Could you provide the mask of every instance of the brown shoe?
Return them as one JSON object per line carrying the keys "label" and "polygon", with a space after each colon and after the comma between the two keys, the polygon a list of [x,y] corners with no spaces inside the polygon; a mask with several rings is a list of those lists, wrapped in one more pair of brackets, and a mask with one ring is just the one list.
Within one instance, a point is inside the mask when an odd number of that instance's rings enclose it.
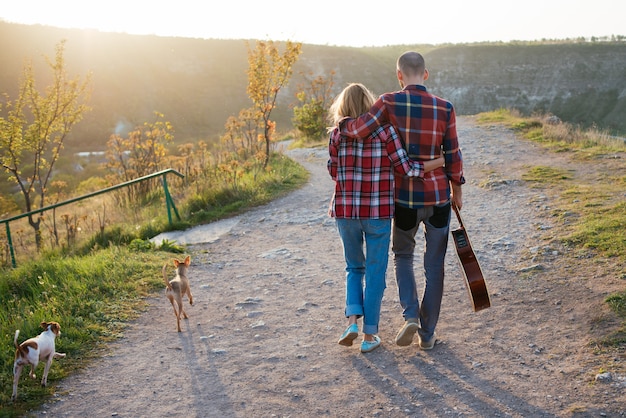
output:
{"label": "brown shoe", "polygon": [[419,327],[416,319],[408,319],[398,333],[396,337],[395,341],[398,346],[409,346],[412,342],[415,334]]}
{"label": "brown shoe", "polygon": [[435,346],[436,340],[436,333],[433,333],[433,334],[429,340],[423,340],[420,336],[419,339],[419,345],[422,350],[430,350]]}

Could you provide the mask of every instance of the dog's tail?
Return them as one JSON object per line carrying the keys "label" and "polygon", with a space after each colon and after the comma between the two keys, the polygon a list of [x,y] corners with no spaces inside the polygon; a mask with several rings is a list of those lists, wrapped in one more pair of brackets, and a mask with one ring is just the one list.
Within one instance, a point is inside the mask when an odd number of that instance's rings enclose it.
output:
{"label": "dog's tail", "polygon": [[14,338],[14,344],[17,349],[19,346],[17,342],[20,330],[16,330]]}
{"label": "dog's tail", "polygon": [[172,289],[171,285],[168,280],[166,271],[167,269],[167,264],[165,264],[162,269],[163,278],[167,289]]}

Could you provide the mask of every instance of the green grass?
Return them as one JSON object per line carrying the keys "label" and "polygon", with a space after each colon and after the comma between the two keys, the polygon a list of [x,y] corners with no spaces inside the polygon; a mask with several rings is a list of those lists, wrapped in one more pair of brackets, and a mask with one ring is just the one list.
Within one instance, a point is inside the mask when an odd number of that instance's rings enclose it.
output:
{"label": "green grass", "polygon": [[536,166],[530,168],[522,177],[523,180],[536,183],[547,184],[557,184],[563,180],[568,180],[572,178],[571,174],[563,170],[552,167],[540,166]]}
{"label": "green grass", "polygon": [[[611,295],[604,300],[612,310],[621,318],[626,318],[626,291],[622,291]],[[626,341],[626,326],[624,326],[605,338],[603,342],[604,345],[614,347],[619,347],[624,345]]]}
{"label": "green grass", "polygon": [[[560,238],[566,246],[583,251],[591,250],[597,255],[608,258],[620,273],[622,279],[626,279],[626,226],[626,203],[623,198],[626,187],[626,165],[623,160],[626,155],[626,143],[623,138],[616,138],[605,132],[595,129],[583,130],[565,123],[550,124],[545,117],[522,118],[518,112],[504,109],[478,115],[477,122],[487,124],[499,123],[511,128],[527,139],[540,144],[551,152],[567,153],[571,156],[572,164],[595,164],[608,168],[596,178],[583,178],[573,182],[571,172],[552,167],[540,166],[530,167],[522,178],[536,187],[548,187],[559,192],[558,206],[553,212],[563,214],[562,220],[567,218],[567,224],[564,228],[565,232]],[[610,296],[605,300],[608,305],[623,322],[622,327],[604,341],[605,345],[620,346],[626,345],[626,292],[621,292]]]}
{"label": "green grass", "polygon": [[477,123],[490,124],[496,123],[502,124],[514,130],[527,139],[540,144],[552,152],[573,152],[573,159],[582,159],[587,160],[600,158],[617,153],[626,152],[626,143],[624,139],[612,135],[607,131],[600,130],[595,128],[585,129],[566,123],[549,123],[546,116],[523,117],[518,111],[502,108],[494,111],[483,113],[477,116]]}
{"label": "green grass", "polygon": [[477,122],[482,124],[497,123],[501,123],[506,125],[512,127],[525,122],[525,119],[516,111],[504,108],[501,108],[494,111],[481,113],[477,117]]}
{"label": "green grass", "polygon": [[622,316],[626,316],[626,291],[621,293],[617,294],[607,297],[606,301],[612,308],[616,312]]}
{"label": "green grass", "polygon": [[[147,240],[170,227],[164,216],[155,218],[138,228],[135,224],[110,226],[71,253],[58,250],[20,261],[15,269],[0,270],[0,371],[0,417],[18,417],[39,406],[53,393],[57,381],[86,366],[106,343],[121,337],[128,323],[146,308],[146,297],[163,288],[161,269],[165,261],[185,252],[185,248],[166,240],[157,248]],[[175,227],[186,228],[236,214],[254,206],[266,203],[300,187],[308,181],[309,173],[303,167],[288,158],[277,154],[272,156],[268,169],[254,176],[244,175],[236,191],[206,189],[204,195],[196,195],[200,203],[190,199],[183,201],[181,211],[182,221],[175,222]],[[39,382],[26,378],[24,372],[20,380],[17,402],[11,403],[13,357],[15,349],[13,342],[15,330],[20,329],[19,342],[39,334],[41,321],[55,321],[60,323],[62,335],[57,344],[59,351],[67,353],[67,358],[54,361],[49,374],[48,387],[42,389]],[[40,378],[42,364],[36,372]]]}
{"label": "green grass", "polygon": [[[607,258],[609,263],[616,266],[615,270],[622,279],[626,279],[626,213],[626,203],[623,198],[626,188],[624,182],[612,177],[594,185],[582,184],[576,184],[563,191],[559,202],[560,210],[571,215],[567,217],[570,224],[567,229],[568,232],[561,237],[561,241],[568,247],[588,254],[590,251],[600,256]],[[624,308],[626,291],[609,296],[605,301],[608,305],[622,321],[622,325],[617,331],[600,341],[599,345],[617,347],[626,345],[626,312]]]}
{"label": "green grass", "polygon": [[[3,416],[18,416],[29,409],[38,407],[45,396],[53,393],[55,382],[81,367],[88,361],[93,350],[105,343],[121,336],[127,323],[140,314],[145,307],[145,297],[163,287],[160,271],[164,259],[171,258],[171,254],[156,252],[132,252],[128,248],[115,246],[86,256],[42,258],[4,272],[0,281],[0,320],[2,327],[0,338],[0,363],[2,372],[0,376],[0,406]],[[18,402],[10,403],[14,346],[13,341],[15,330],[20,329],[18,343],[37,335],[42,331],[38,325],[43,321],[55,321],[61,324],[61,336],[57,343],[58,350],[67,353],[69,359],[54,360],[49,376],[49,385],[45,388],[40,387],[39,380],[34,381],[22,375],[18,389]],[[36,372],[40,379],[42,364]]]}
{"label": "green grass", "polygon": [[605,207],[599,207],[589,206],[581,208],[582,216],[580,223],[576,225],[573,232],[564,238],[564,242],[576,246],[593,249],[608,257],[616,257],[626,262],[626,255],[625,251],[626,247],[626,203],[623,202],[618,204]]}
{"label": "green grass", "polygon": [[292,191],[305,183],[309,177],[308,171],[287,157],[277,154],[273,154],[270,160],[269,169],[255,175],[248,173],[238,180],[237,187],[208,187],[191,196],[183,203],[181,213],[191,226],[207,223],[238,214],[252,207],[265,204]]}
{"label": "green grass", "polygon": [[[600,178],[585,178],[572,182],[572,172],[554,167],[542,166],[530,166],[522,178],[536,187],[550,187],[558,192],[561,188],[558,212],[576,214],[574,223],[569,226],[569,234],[561,238],[564,243],[580,248],[592,248],[607,257],[617,257],[622,263],[626,263],[626,209],[623,197],[626,189],[626,176],[622,175],[626,168],[622,158],[609,158],[608,162],[615,166]],[[569,152],[573,160],[587,160],[587,164],[607,165],[607,156],[626,154],[626,145],[622,139],[617,139],[594,129],[584,131],[564,123],[553,124],[545,123],[545,117],[522,118],[518,112],[505,109],[479,114],[476,120],[480,123],[500,123],[517,131],[524,138],[540,143],[552,152]]]}

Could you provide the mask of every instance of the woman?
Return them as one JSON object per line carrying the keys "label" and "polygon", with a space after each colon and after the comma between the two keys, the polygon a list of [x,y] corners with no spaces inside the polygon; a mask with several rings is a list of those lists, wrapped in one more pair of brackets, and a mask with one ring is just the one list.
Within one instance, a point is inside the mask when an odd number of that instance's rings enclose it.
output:
{"label": "woman", "polygon": [[330,215],[336,218],[336,223],[343,245],[346,264],[346,298],[345,315],[348,319],[348,327],[337,342],[345,346],[351,346],[358,335],[357,319],[363,317],[361,352],[366,353],[375,349],[382,343],[377,334],[382,299],[384,291],[392,220],[394,212],[394,170],[396,175],[422,178],[424,173],[443,166],[444,158],[421,162],[410,160],[397,133],[391,125],[382,126],[367,138],[352,139],[341,135],[338,128],[340,121],[347,117],[355,118],[369,110],[375,100],[374,95],[361,83],[351,83],[340,93],[330,108],[330,116],[334,126],[330,131],[328,171],[335,182],[335,192],[329,209]]}

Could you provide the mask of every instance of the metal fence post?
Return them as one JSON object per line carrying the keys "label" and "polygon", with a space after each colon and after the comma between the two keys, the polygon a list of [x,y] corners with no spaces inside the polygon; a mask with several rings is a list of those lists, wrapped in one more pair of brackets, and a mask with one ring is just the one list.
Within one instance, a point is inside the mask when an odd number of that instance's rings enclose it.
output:
{"label": "metal fence post", "polygon": [[16,263],[14,250],[10,231],[9,222],[5,223],[6,230],[7,240],[10,252],[12,267],[14,268],[16,267]]}
{"label": "metal fence post", "polygon": [[167,184],[166,176],[165,173],[162,177],[162,180],[164,191],[166,202],[168,220],[171,227],[172,221],[171,211],[173,210],[176,216],[179,221],[181,219],[177,210],[175,206],[172,198]]}

